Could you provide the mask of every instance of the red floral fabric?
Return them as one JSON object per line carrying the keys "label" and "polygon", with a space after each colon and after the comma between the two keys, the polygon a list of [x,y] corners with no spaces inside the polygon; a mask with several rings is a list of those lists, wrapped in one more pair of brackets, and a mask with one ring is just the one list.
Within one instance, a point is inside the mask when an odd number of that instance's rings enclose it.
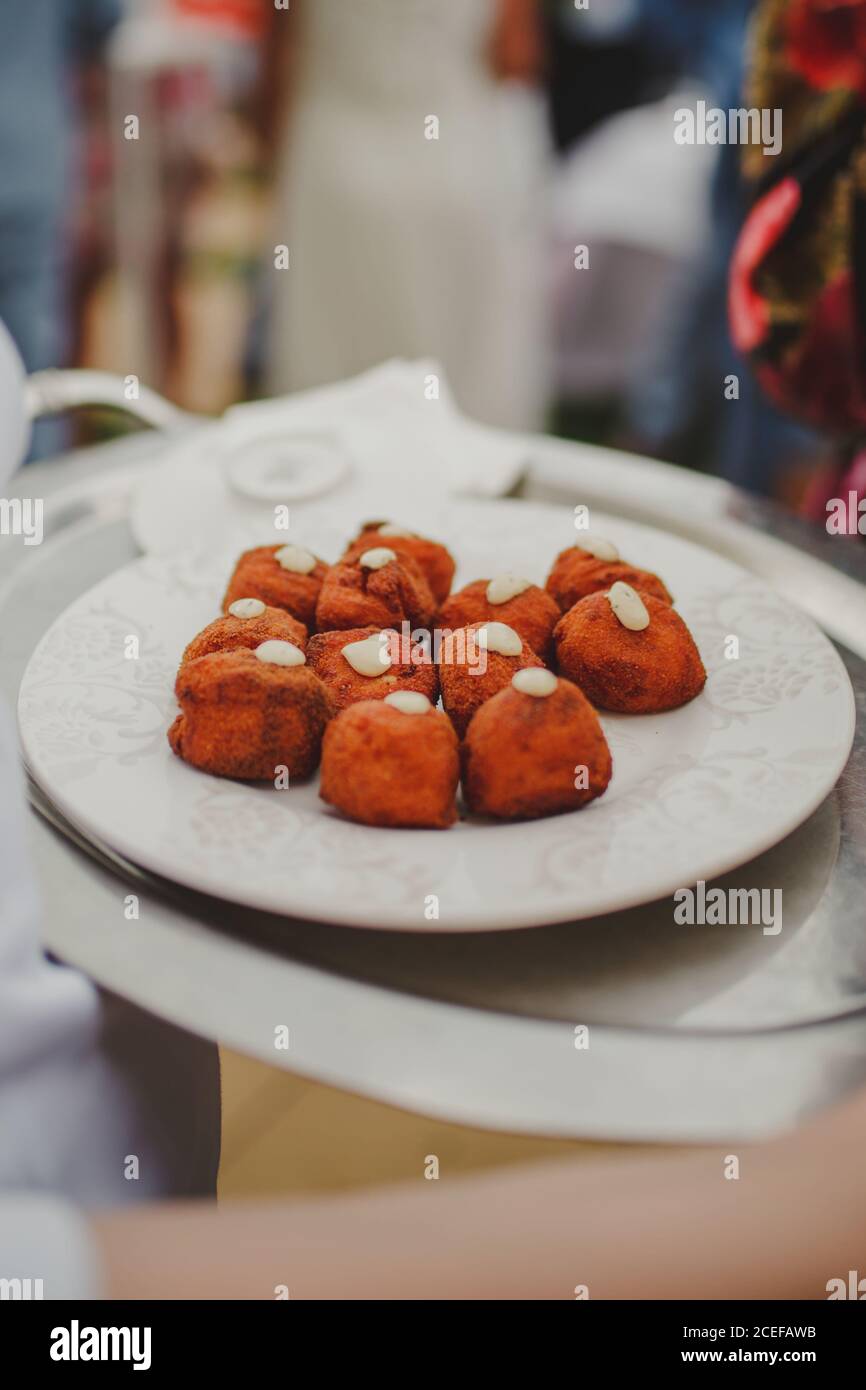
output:
{"label": "red floral fabric", "polygon": [[755,193],[729,268],[729,319],[734,344],[749,358],[765,391],[783,410],[846,441],[866,428],[866,0],[762,0],[757,11],[745,104],[782,111],[782,151],[772,159],[755,147],[743,147],[743,170]]}
{"label": "red floral fabric", "polygon": [[863,93],[866,70],[866,7],[858,0],[791,0],[788,10],[785,39],[785,51],[792,70],[814,87],[825,90],[841,86]]}

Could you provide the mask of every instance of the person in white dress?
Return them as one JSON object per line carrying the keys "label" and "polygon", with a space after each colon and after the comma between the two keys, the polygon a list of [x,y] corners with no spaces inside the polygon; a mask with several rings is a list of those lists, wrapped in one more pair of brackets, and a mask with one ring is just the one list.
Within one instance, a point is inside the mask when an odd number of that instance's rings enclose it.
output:
{"label": "person in white dress", "polygon": [[[526,430],[541,426],[545,406],[548,350],[543,227],[547,140],[542,98],[532,81],[541,63],[534,0],[318,0],[275,11],[268,40],[271,61],[292,90],[277,124],[275,245],[288,248],[288,268],[268,270],[265,288],[270,310],[267,386],[273,394],[317,386],[357,374],[391,357],[438,358],[462,410],[484,423]],[[290,50],[291,81],[286,80],[285,51]]]}

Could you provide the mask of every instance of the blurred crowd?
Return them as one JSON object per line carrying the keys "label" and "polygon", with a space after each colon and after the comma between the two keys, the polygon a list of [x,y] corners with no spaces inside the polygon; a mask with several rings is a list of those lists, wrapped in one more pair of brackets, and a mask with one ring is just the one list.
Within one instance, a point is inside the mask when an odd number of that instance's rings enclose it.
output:
{"label": "blurred crowd", "polygon": [[0,309],[29,369],[68,363],[135,374],[187,409],[215,414],[238,399],[323,385],[394,357],[438,357],[459,404],[471,416],[501,426],[552,431],[668,458],[796,504],[826,448],[825,440],[767,404],[731,340],[726,307],[728,268],[746,209],[738,149],[733,145],[681,147],[672,139],[672,112],[701,98],[723,109],[741,102],[751,0],[188,0],[34,0],[0,8]]}

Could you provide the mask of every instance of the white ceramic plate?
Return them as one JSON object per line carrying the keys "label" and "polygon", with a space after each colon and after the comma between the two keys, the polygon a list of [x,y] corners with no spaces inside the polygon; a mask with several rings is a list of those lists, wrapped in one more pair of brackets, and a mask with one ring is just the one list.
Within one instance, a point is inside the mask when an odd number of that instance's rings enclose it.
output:
{"label": "white ceramic plate", "polygon": [[[446,832],[373,829],[346,822],[319,800],[316,781],[282,791],[214,778],[189,768],[171,754],[164,733],[176,710],[171,689],[179,656],[189,638],[215,616],[234,554],[144,558],[109,577],[73,603],[41,639],[22,681],[18,714],[27,762],[45,791],[74,822],[134,861],[178,883],[253,907],[342,924],[426,931],[495,930],[577,919],[650,901],[738,866],[784,837],[810,815],[832,788],[850,752],[854,723],[853,692],[838,654],[815,626],[758,581],[727,561],[682,540],[635,524],[595,514],[593,528],[612,539],[628,559],[662,574],[695,635],[710,676],[704,694],[683,709],[655,717],[603,716],[615,763],[608,793],[579,812],[512,826],[463,822]],[[451,500],[394,519],[447,540],[459,561],[457,585],[511,567],[541,583],[555,553],[575,538],[570,510],[524,503]],[[305,530],[292,538],[334,558],[358,521],[325,502],[305,513]],[[126,659],[125,641],[138,637],[139,658]],[[739,658],[725,657],[727,638],[738,638]],[[438,899],[439,918],[427,919],[430,894]]]}

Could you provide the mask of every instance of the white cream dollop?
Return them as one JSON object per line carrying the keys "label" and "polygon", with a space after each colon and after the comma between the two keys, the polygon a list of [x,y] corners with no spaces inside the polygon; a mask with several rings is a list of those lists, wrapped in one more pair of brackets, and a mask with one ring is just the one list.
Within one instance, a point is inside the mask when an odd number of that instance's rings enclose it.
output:
{"label": "white cream dollop", "polygon": [[616,581],[608,592],[607,597],[613,612],[622,626],[632,631],[641,631],[646,629],[650,622],[650,615],[641,597],[633,587],[623,581]]}
{"label": "white cream dollop", "polygon": [[396,553],[392,549],[385,547],[375,547],[364,552],[360,557],[360,565],[364,568],[372,570],[378,570],[397,559]]}
{"label": "white cream dollop", "polygon": [[431,703],[427,696],[420,692],[404,690],[395,692],[386,696],[383,702],[405,714],[424,714],[432,708]]}
{"label": "white cream dollop", "polygon": [[377,529],[379,535],[386,537],[411,538],[414,533],[393,523],[387,522],[380,525]]}
{"label": "white cream dollop", "polygon": [[390,667],[392,663],[389,655],[387,634],[373,634],[367,638],[350,643],[342,648],[342,654],[350,666],[359,674],[370,678],[383,675]]}
{"label": "white cream dollop", "polygon": [[487,601],[493,605],[502,604],[519,595],[531,586],[531,580],[509,573],[505,573],[490,580],[487,586],[486,593]]}
{"label": "white cream dollop", "polygon": [[557,686],[557,677],[550,671],[544,668],[522,668],[512,678],[512,687],[520,692],[538,698],[546,697],[554,692]]}
{"label": "white cream dollop", "polygon": [[575,543],[577,548],[586,552],[603,561],[614,562],[620,560],[620,555],[616,546],[605,538],[599,536],[590,531],[580,533],[580,539]]}
{"label": "white cream dollop", "polygon": [[228,613],[232,616],[239,619],[251,619],[261,616],[265,610],[265,604],[257,598],[243,598],[235,601],[228,607]]}
{"label": "white cream dollop", "polygon": [[485,624],[476,631],[476,639],[479,646],[487,650],[508,656],[519,656],[522,651],[522,640],[516,631],[508,625],[500,622],[493,621]]}
{"label": "white cream dollop", "polygon": [[299,666],[306,663],[306,657],[302,650],[291,642],[275,639],[271,639],[260,644],[254,651],[256,658],[263,663],[287,667]]}
{"label": "white cream dollop", "polygon": [[307,574],[311,572],[316,564],[316,557],[306,548],[292,544],[287,544],[276,551],[274,557],[280,566],[286,570],[294,573]]}

